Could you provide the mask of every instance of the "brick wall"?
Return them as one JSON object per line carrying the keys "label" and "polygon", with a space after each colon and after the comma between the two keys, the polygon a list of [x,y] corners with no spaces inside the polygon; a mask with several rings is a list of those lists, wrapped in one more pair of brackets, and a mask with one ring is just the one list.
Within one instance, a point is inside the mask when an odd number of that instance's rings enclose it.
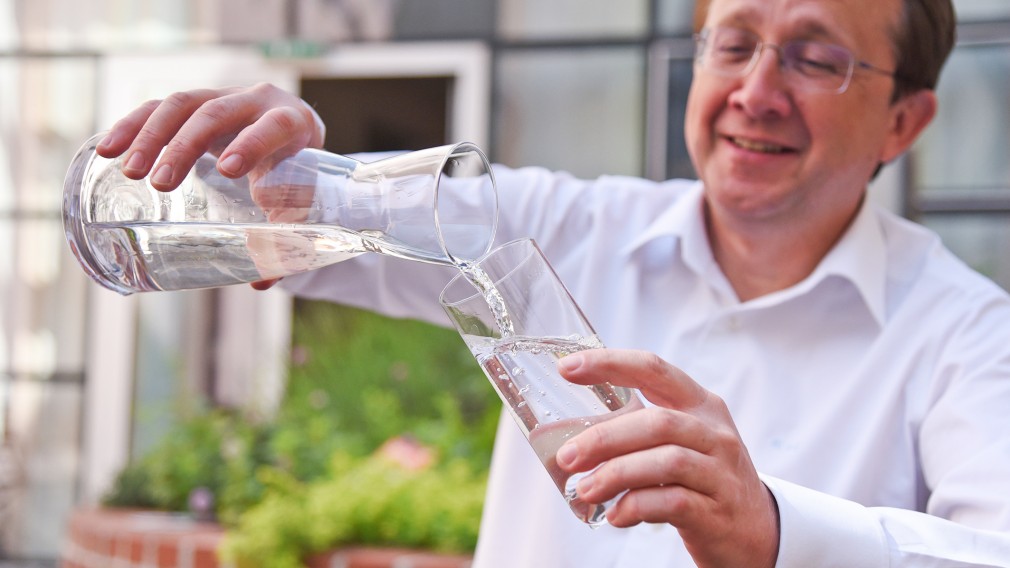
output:
{"label": "brick wall", "polygon": [[[67,538],[62,555],[61,568],[229,568],[218,563],[216,551],[225,531],[214,523],[199,523],[185,516],[146,511],[106,509],[77,510],[70,519]],[[472,558],[467,555],[446,555],[406,549],[380,549],[351,547],[313,556],[305,562],[308,568],[470,568]]]}

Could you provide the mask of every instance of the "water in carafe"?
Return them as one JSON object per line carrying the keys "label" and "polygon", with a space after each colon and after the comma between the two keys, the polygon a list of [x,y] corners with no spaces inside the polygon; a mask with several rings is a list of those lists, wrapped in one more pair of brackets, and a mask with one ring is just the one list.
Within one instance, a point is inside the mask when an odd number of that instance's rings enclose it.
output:
{"label": "water in carafe", "polygon": [[477,258],[489,250],[497,224],[497,195],[489,161],[475,145],[464,143],[401,154],[369,163],[310,148],[279,160],[243,178],[229,179],[217,172],[215,155],[204,154],[177,189],[166,193],[156,190],[145,180],[131,180],[122,173],[120,159],[106,160],[95,153],[100,134],[87,142],[75,158],[65,180],[63,214],[67,240],[85,271],[97,282],[119,293],[204,288],[267,280],[312,270],[364,253],[378,253],[423,262],[453,265]]}

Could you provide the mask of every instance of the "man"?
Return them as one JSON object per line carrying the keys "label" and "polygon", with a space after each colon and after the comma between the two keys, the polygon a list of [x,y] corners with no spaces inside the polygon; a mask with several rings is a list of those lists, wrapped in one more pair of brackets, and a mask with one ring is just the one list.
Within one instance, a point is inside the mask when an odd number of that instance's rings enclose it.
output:
{"label": "man", "polygon": [[[590,182],[534,169],[497,169],[501,201],[500,240],[534,236],[611,349],[575,354],[559,363],[567,379],[579,383],[610,382],[639,389],[654,406],[593,427],[570,441],[558,454],[559,466],[574,473],[606,463],[577,487],[584,500],[600,502],[627,491],[607,515],[611,526],[592,532],[573,518],[517,429],[506,421],[499,429],[476,566],[588,566],[821,567],[1010,566],[1010,343],[1010,298],[961,264],[929,233],[868,204],[865,188],[878,167],[905,152],[935,114],[934,82],[954,39],[950,0],[713,0],[706,14],[686,118],[688,147],[701,182],[662,182],[606,177]],[[168,145],[151,178],[158,187],[169,190],[213,139],[246,127],[221,155],[219,170],[239,176],[272,151],[322,143],[312,115],[300,101],[267,86],[252,89],[185,93],[146,105],[120,121],[100,149],[105,155],[127,154],[127,172],[137,178],[152,170],[151,156]],[[394,315],[445,322],[434,298],[449,275],[427,266],[367,255],[285,281],[295,293],[369,307]]]}

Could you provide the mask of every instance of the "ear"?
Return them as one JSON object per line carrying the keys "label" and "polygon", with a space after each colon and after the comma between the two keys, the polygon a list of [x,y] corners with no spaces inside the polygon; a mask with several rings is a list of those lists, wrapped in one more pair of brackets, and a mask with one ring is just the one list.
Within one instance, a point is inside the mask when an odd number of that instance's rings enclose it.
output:
{"label": "ear", "polygon": [[888,130],[888,138],[882,149],[881,162],[887,163],[895,159],[908,149],[932,120],[937,110],[937,101],[934,91],[927,89],[920,89],[903,97],[892,104],[890,111],[890,122]]}

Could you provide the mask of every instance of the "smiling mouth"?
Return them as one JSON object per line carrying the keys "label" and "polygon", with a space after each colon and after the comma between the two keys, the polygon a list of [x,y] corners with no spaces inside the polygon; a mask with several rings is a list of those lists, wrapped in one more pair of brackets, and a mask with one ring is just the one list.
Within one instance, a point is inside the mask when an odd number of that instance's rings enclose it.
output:
{"label": "smiling mouth", "polygon": [[750,151],[768,154],[782,154],[793,151],[791,149],[783,146],[777,145],[739,137],[728,137],[728,141],[741,148]]}

